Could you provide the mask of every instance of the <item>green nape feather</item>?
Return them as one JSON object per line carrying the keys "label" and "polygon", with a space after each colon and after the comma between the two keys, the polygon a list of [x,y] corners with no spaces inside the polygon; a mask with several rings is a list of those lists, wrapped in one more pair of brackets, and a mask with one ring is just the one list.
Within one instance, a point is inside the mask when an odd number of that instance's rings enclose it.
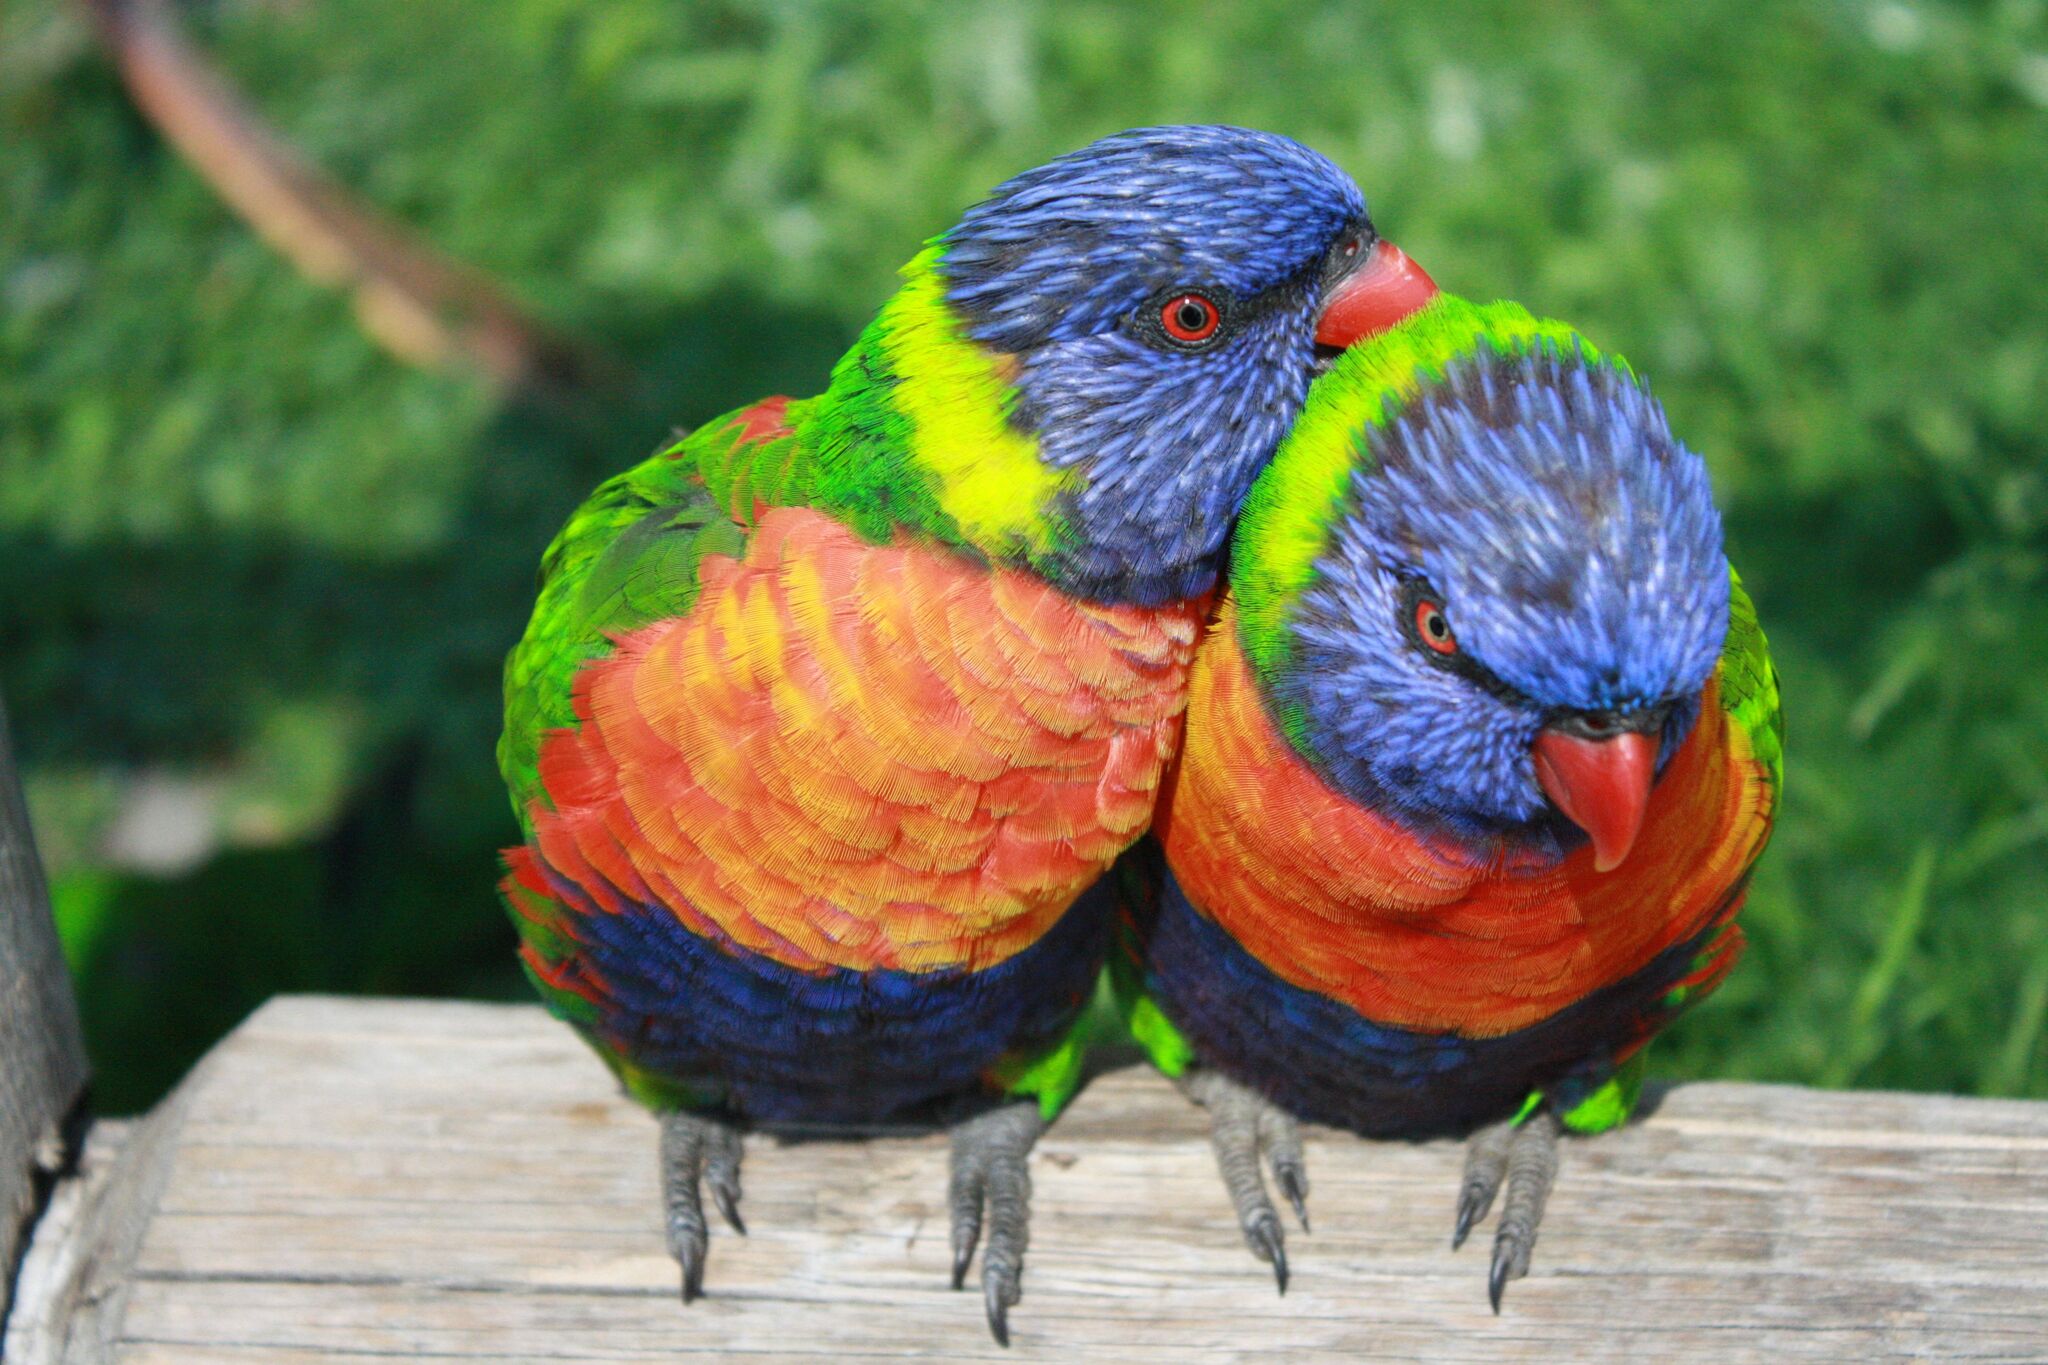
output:
{"label": "green nape feather", "polygon": [[1071,477],[1041,461],[1036,441],[1012,421],[1017,395],[1002,358],[966,337],[946,300],[938,267],[944,247],[934,243],[903,268],[904,283],[835,368],[829,390],[814,406],[799,436],[816,457],[807,502],[838,514],[869,540],[885,540],[898,526],[917,530],[949,544],[971,547],[996,560],[1042,564],[1068,533],[1056,510],[1056,497],[1071,487]]}
{"label": "green nape feather", "polygon": [[1391,421],[1405,403],[1456,361],[1486,347],[1504,355],[1527,353],[1545,345],[1575,352],[1590,362],[1629,368],[1618,356],[1606,356],[1565,323],[1537,318],[1521,305],[1506,301],[1482,304],[1442,294],[1435,302],[1399,325],[1344,352],[1312,387],[1296,425],[1248,496],[1233,546],[1232,588],[1237,599],[1242,643],[1254,668],[1267,677],[1283,667],[1289,647],[1288,613],[1310,582],[1344,504],[1366,433]]}
{"label": "green nape feather", "polygon": [[1730,615],[1728,632],[1718,670],[1721,707],[1750,739],[1757,757],[1767,767],[1774,793],[1782,789],[1784,723],[1780,702],[1778,677],[1755,609],[1732,565],[1730,569]]}

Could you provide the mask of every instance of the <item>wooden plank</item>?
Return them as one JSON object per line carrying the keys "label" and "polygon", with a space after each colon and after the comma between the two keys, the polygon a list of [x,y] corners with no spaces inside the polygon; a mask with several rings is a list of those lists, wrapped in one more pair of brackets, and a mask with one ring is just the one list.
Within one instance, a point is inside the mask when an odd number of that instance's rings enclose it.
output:
{"label": "wooden plank", "polygon": [[7,1318],[15,1268],[47,1182],[68,1158],[64,1127],[85,1089],[87,1070],[83,1040],[14,763],[4,701],[0,701],[0,1323]]}
{"label": "wooden plank", "polygon": [[155,1210],[121,1279],[119,1321],[96,1328],[104,1359],[126,1362],[440,1360],[871,1359],[1201,1361],[1274,1353],[1302,1359],[1511,1360],[2048,1359],[2048,1105],[1746,1085],[1680,1086],[1626,1131],[1569,1145],[1535,1264],[1497,1319],[1486,1309],[1484,1237],[1453,1255],[1447,1237],[1462,1153],[1453,1143],[1373,1144],[1319,1129],[1308,1140],[1315,1233],[1290,1232],[1295,1281],[1284,1300],[1243,1248],[1195,1113],[1158,1076],[1134,1067],[1095,1080],[1036,1152],[1033,1243],[1009,1353],[987,1340],[977,1295],[948,1293],[942,1138],[792,1142],[750,1137],[744,1174],[750,1237],[714,1234],[707,1298],[685,1309],[662,1243],[654,1180],[655,1130],[568,1032],[528,1007],[300,998],[272,1001],[220,1047],[152,1125]]}

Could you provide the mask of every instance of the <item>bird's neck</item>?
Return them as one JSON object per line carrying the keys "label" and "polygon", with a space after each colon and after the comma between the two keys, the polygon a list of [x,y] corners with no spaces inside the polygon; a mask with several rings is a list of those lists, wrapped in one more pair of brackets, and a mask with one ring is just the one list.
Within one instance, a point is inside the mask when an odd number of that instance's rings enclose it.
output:
{"label": "bird's neck", "polygon": [[816,462],[813,502],[844,517],[869,539],[885,540],[901,527],[977,553],[993,562],[1030,567],[1050,559],[1065,532],[1053,501],[1069,480],[1041,460],[1035,439],[1011,421],[1017,399],[1013,362],[968,338],[945,298],[943,282],[935,268],[940,249],[933,246],[904,267],[904,283],[836,366],[826,396],[811,406],[801,433]]}
{"label": "bird's neck", "polygon": [[[970,337],[946,297],[935,246],[905,266],[903,284],[835,368],[827,394],[808,407],[798,430],[814,464],[808,501],[840,516],[870,540],[885,541],[901,530],[929,537],[995,564],[1029,570],[1069,595],[1110,605],[1173,606],[1206,596],[1216,581],[1228,516],[1197,517],[1182,509],[1096,504],[1083,497],[1096,461],[1054,454],[1025,417],[1024,367],[1016,357],[992,349]],[[1172,470],[1162,470],[1128,484],[1172,483]],[[1067,446],[1089,444],[1089,431],[1065,431]],[[1174,489],[1160,486],[1152,502],[1169,503]]]}

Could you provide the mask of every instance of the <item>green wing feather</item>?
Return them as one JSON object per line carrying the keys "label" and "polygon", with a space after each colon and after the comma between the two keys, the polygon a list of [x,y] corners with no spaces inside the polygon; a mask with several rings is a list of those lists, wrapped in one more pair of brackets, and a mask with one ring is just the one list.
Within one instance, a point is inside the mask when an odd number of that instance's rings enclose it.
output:
{"label": "green wing feather", "polygon": [[[508,657],[505,674],[505,725],[498,747],[499,765],[523,829],[531,802],[541,796],[537,756],[546,731],[574,724],[573,682],[583,663],[609,652],[618,636],[643,625],[688,611],[698,594],[703,556],[742,554],[756,504],[785,502],[802,461],[797,439],[790,435],[744,440],[746,408],[711,423],[600,486],[569,520],[542,558],[537,604],[523,637]],[[786,424],[793,426],[803,404],[791,403]]]}
{"label": "green wing feather", "polygon": [[1731,564],[1730,569],[1730,622],[1719,669],[1721,706],[1750,737],[1757,756],[1768,769],[1774,793],[1782,788],[1784,722],[1780,705],[1778,678],[1754,607]]}

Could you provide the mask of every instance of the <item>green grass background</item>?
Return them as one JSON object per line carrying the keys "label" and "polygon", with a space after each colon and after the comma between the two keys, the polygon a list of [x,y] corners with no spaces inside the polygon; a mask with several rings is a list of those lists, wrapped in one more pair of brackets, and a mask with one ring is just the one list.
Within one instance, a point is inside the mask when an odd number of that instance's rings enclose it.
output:
{"label": "green grass background", "polygon": [[[478,383],[403,369],[367,343],[341,298],[305,283],[253,237],[131,111],[81,23],[53,0],[16,0],[0,12],[0,667],[109,1109],[146,1105],[220,1032],[275,990],[518,994],[491,858],[513,829],[491,767],[498,661],[520,627],[540,547],[586,489],[681,425],[769,391],[812,392],[920,241],[1002,177],[1111,130],[1156,121],[1231,120],[1296,135],[1356,174],[1385,229],[1458,293],[1514,297],[1576,323],[1651,375],[1680,433],[1711,460],[1729,535],[1782,667],[1791,729],[1785,814],[1747,911],[1751,954],[1719,996],[1659,1046],[1667,1072],[2048,1096],[2048,6],[1852,0],[1281,4],[673,4],[642,0],[221,0],[189,10],[196,36],[285,134],[357,191],[642,370],[654,401],[574,418],[504,406]],[[205,865],[168,877],[125,871],[104,849],[123,791],[140,774],[200,784],[225,840]]]}

